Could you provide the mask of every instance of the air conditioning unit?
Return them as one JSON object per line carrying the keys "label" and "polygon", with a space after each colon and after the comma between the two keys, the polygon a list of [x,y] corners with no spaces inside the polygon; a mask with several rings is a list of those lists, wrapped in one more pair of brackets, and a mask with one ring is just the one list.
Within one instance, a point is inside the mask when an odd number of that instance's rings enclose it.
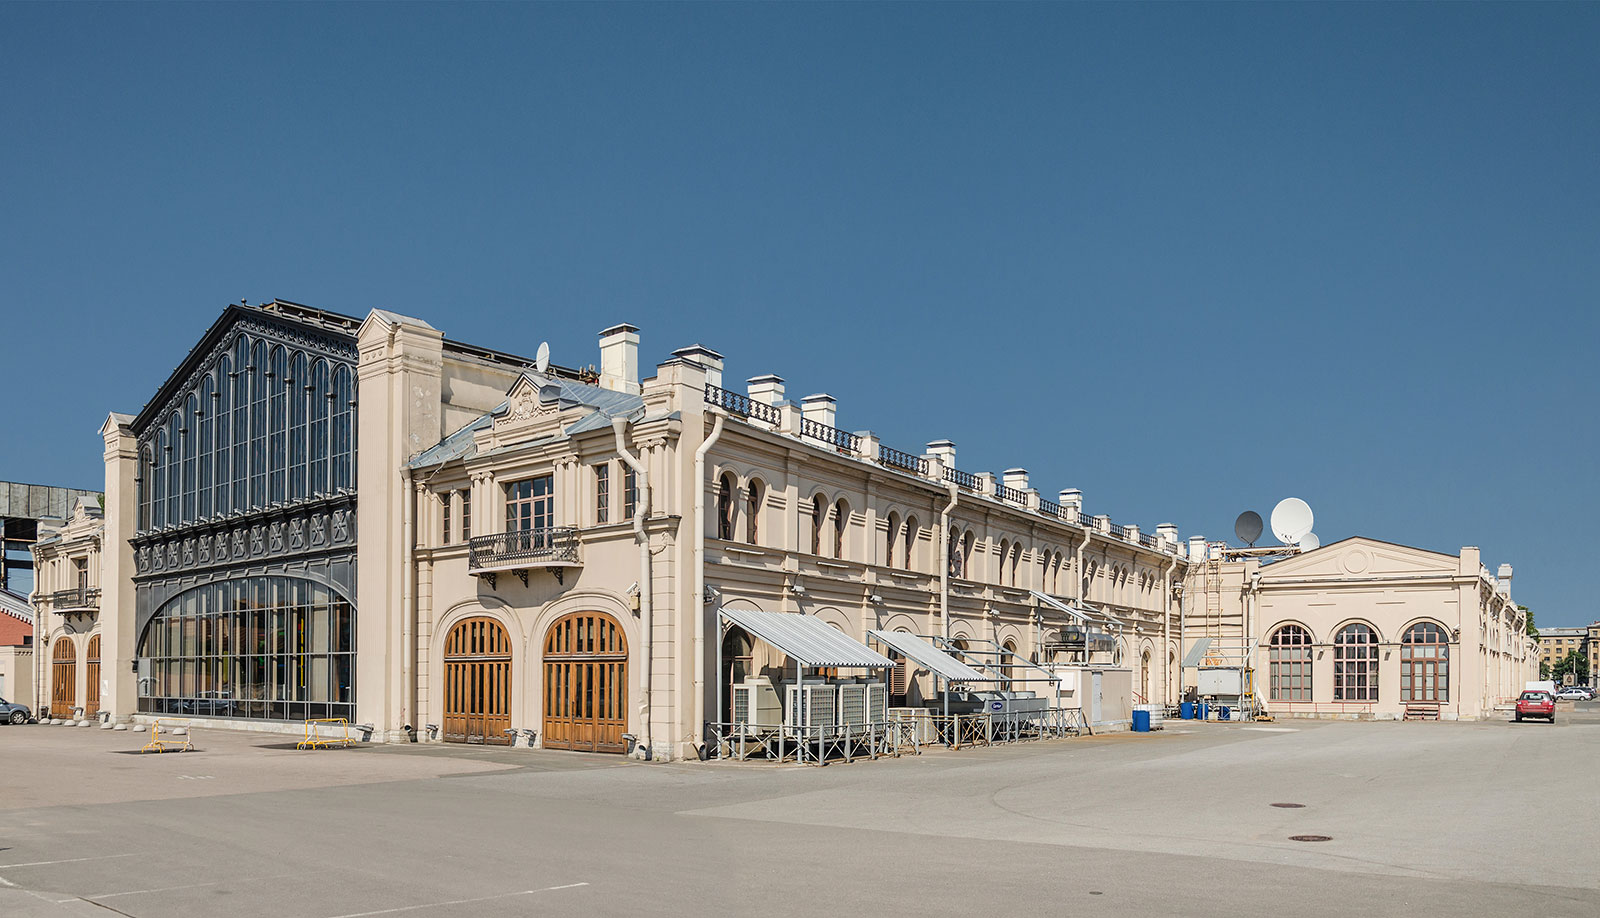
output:
{"label": "air conditioning unit", "polygon": [[767,677],[749,677],[744,683],[732,685],[731,718],[737,732],[749,734],[757,732],[761,728],[776,728],[782,724],[782,708],[777,692]]}
{"label": "air conditioning unit", "polygon": [[888,701],[889,687],[879,681],[864,686],[866,690],[866,710],[868,723],[885,723],[888,719]]}
{"label": "air conditioning unit", "polygon": [[867,693],[868,685],[861,683],[846,683],[838,686],[838,724],[857,726],[867,723]]}
{"label": "air conditioning unit", "polygon": [[787,686],[787,725],[794,727],[810,727],[833,726],[837,723],[837,709],[838,685],[825,683]]}

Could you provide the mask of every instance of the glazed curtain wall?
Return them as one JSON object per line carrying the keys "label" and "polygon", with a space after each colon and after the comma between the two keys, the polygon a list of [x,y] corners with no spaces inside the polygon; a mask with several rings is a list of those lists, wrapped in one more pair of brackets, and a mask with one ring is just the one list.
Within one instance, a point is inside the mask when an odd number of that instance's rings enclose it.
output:
{"label": "glazed curtain wall", "polygon": [[152,620],[140,642],[139,708],[142,712],[278,720],[338,717],[354,718],[355,625],[353,604],[319,583],[288,577],[261,576],[215,583],[189,590],[170,600]]}
{"label": "glazed curtain wall", "polygon": [[139,485],[139,531],[178,525],[355,487],[355,428],[356,394],[353,368],[346,363],[241,333],[188,397],[153,429],[141,446]]}

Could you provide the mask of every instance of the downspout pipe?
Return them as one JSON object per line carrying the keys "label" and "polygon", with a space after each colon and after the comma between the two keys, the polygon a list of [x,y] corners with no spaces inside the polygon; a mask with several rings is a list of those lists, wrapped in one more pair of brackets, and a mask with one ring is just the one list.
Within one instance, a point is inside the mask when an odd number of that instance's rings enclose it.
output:
{"label": "downspout pipe", "polygon": [[947,487],[950,500],[940,513],[940,532],[941,556],[939,561],[940,569],[940,611],[942,634],[946,640],[950,635],[949,605],[950,585],[949,571],[950,567],[950,548],[949,541],[950,515],[959,502],[959,488],[951,482]]}
{"label": "downspout pipe", "polygon": [[1172,577],[1179,562],[1175,552],[1166,571],[1164,586],[1163,643],[1162,653],[1163,705],[1172,704],[1170,678],[1172,592],[1173,588]]}
{"label": "downspout pipe", "polygon": [[402,476],[402,539],[403,569],[401,602],[402,614],[402,729],[410,733],[407,739],[414,739],[415,733],[412,727],[415,716],[416,687],[416,579],[416,516],[423,486],[415,480],[415,471],[407,467]]}
{"label": "downspout pipe", "polygon": [[[1075,591],[1080,604],[1087,603],[1087,588],[1082,579],[1087,569],[1087,565],[1085,552],[1092,538],[1092,521],[1085,523],[1080,505],[1078,513],[1079,522],[1085,527],[1084,540],[1078,545],[1077,556],[1079,575],[1075,578],[1077,582]],[[1086,644],[1083,654],[1082,664],[1088,666],[1091,662],[1092,653]]]}
{"label": "downspout pipe", "polygon": [[651,555],[645,521],[650,511],[651,495],[647,469],[638,457],[628,451],[624,440],[629,421],[626,417],[613,417],[612,424],[618,454],[636,474],[639,496],[633,519],[634,536],[639,549],[639,587],[640,625],[643,636],[642,664],[640,677],[641,691],[643,698],[640,729],[645,758],[653,757],[653,741],[651,721],[652,694],[653,644]]}
{"label": "downspout pipe", "polygon": [[[720,438],[724,429],[725,415],[715,414],[712,430],[696,450],[694,457],[695,492],[694,499],[693,593],[690,600],[695,619],[694,644],[694,717],[692,725],[697,745],[705,744],[704,727],[706,719],[705,676],[705,646],[707,623],[704,605],[705,579],[706,497],[707,492],[706,469],[706,456]],[[714,679],[722,680],[719,663]],[[715,716],[722,716],[719,709]]]}

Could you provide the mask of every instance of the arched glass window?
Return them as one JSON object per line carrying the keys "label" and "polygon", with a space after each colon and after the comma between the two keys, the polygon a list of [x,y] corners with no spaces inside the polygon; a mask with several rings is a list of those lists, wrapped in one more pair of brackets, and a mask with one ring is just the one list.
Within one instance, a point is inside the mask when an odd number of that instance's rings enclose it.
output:
{"label": "arched glass window", "polygon": [[307,495],[306,481],[307,467],[307,401],[308,389],[305,371],[305,359],[303,353],[295,352],[290,360],[284,382],[285,397],[288,403],[286,428],[287,446],[287,470],[286,497],[290,500],[297,500]]}
{"label": "arched glass window", "polygon": [[309,437],[308,493],[313,495],[326,493],[329,489],[328,480],[330,382],[327,362],[317,358],[310,371],[308,388]]}
{"label": "arched glass window", "polygon": [[1406,630],[1402,636],[1401,657],[1401,689],[1403,702],[1448,703],[1449,635],[1443,627],[1433,622],[1419,622]]}
{"label": "arched glass window", "polygon": [[915,547],[917,541],[920,536],[920,529],[916,518],[912,516],[907,518],[905,526],[905,535],[903,540],[903,570],[914,571]]}
{"label": "arched glass window", "polygon": [[716,503],[717,529],[717,538],[730,541],[733,537],[736,508],[734,500],[735,485],[733,475],[725,473],[719,479]]}
{"label": "arched glass window", "polygon": [[822,548],[822,534],[828,507],[825,496],[818,494],[813,497],[811,504],[812,517],[811,538],[811,554],[820,556]]}
{"label": "arched glass window", "polygon": [[331,438],[332,442],[331,473],[331,488],[335,491],[354,488],[354,391],[349,368],[341,365],[332,373]]}
{"label": "arched glass window", "polygon": [[1377,635],[1370,626],[1363,623],[1354,623],[1340,630],[1334,638],[1334,701],[1373,702],[1378,701],[1378,644]]}
{"label": "arched glass window", "polygon": [[746,528],[746,541],[753,546],[759,544],[759,523],[763,493],[763,485],[759,480],[753,479],[748,482],[747,491]]}
{"label": "arched glass window", "polygon": [[286,495],[287,446],[285,429],[287,388],[284,382],[286,375],[286,356],[283,347],[274,347],[271,352],[267,371],[264,378],[268,394],[268,447],[267,451],[268,487],[267,500],[276,503],[283,501]]}
{"label": "arched glass window", "polygon": [[1004,585],[1007,566],[1007,557],[1010,552],[1010,545],[1009,540],[1002,539],[999,545],[994,581],[997,585]]}
{"label": "arched glass window", "polygon": [[212,467],[214,444],[213,380],[208,375],[201,384],[196,415],[198,430],[196,448],[197,457],[196,490],[196,517],[202,519],[212,516]]}
{"label": "arched glass window", "polygon": [[298,721],[309,718],[354,717],[355,619],[353,604],[322,584],[296,578],[261,576],[213,583],[188,590],[168,601],[150,622],[140,640],[137,656],[151,661],[138,683],[138,710],[146,713]]}
{"label": "arched glass window", "polygon": [[958,530],[953,525],[949,530],[947,536],[947,567],[950,578],[963,578],[965,574],[961,549],[961,537]]}
{"label": "arched glass window", "polygon": [[214,416],[214,438],[212,494],[214,512],[220,515],[230,510],[231,476],[230,462],[232,387],[230,354],[223,354],[220,358],[214,376],[216,383],[211,398]]}
{"label": "arched glass window", "polygon": [[1312,701],[1312,637],[1304,628],[1294,624],[1286,624],[1273,633],[1269,641],[1269,699],[1279,701]]}
{"label": "arched glass window", "polygon": [[249,442],[249,476],[248,507],[262,507],[267,502],[268,438],[268,354],[265,342],[256,342],[252,348],[248,372],[250,389]]}
{"label": "arched glass window", "polygon": [[241,335],[235,345],[231,378],[233,388],[232,473],[230,507],[235,511],[245,510],[250,506],[248,490],[250,432],[250,343],[246,337]]}
{"label": "arched glass window", "polygon": [[849,506],[845,500],[841,499],[835,504],[834,516],[833,557],[840,559],[846,558],[848,554],[846,540],[849,517]]}
{"label": "arched glass window", "polygon": [[972,557],[975,545],[975,534],[970,530],[966,530],[962,537],[962,565],[968,579],[972,579],[973,575],[972,568]]}
{"label": "arched glass window", "polygon": [[884,557],[886,566],[893,567],[895,562],[897,545],[899,541],[901,521],[898,512],[891,512],[888,517],[885,538],[885,550]]}
{"label": "arched glass window", "polygon": [[175,525],[181,521],[180,510],[180,502],[182,493],[181,466],[183,455],[180,429],[181,425],[181,413],[175,410],[167,423],[165,444],[167,449],[166,468],[166,500],[165,521],[166,525]]}
{"label": "arched glass window", "polygon": [[145,530],[152,528],[151,503],[155,488],[155,479],[157,471],[152,460],[153,446],[146,446],[140,454],[138,529]]}
{"label": "arched glass window", "polygon": [[189,522],[195,518],[196,506],[196,475],[197,399],[192,394],[185,403],[179,429],[182,455],[181,482],[182,491],[180,513],[180,522]]}

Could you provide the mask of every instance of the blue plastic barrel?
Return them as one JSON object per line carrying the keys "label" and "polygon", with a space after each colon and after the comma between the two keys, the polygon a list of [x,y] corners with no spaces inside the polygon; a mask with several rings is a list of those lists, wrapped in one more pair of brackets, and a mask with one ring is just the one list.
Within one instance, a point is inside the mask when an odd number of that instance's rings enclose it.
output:
{"label": "blue plastic barrel", "polygon": [[1230,720],[1230,708],[1225,705],[1219,705],[1219,710],[1218,717],[1219,721],[1225,721]]}
{"label": "blue plastic barrel", "polygon": [[1136,710],[1132,712],[1132,728],[1134,732],[1150,732],[1150,712],[1147,710]]}
{"label": "blue plastic barrel", "polygon": [[1189,702],[1182,702],[1180,705],[1180,714],[1182,719],[1189,720],[1194,719],[1195,715],[1195,703]]}
{"label": "blue plastic barrel", "polygon": [[1202,702],[1197,704],[1196,713],[1197,718],[1203,721],[1209,718],[1209,703]]}

